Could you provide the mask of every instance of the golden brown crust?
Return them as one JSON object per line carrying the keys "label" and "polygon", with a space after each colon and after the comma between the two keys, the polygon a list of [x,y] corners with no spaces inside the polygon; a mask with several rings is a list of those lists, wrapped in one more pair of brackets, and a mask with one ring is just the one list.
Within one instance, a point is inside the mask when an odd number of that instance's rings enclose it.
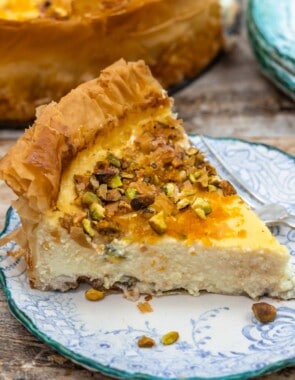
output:
{"label": "golden brown crust", "polygon": [[128,61],[144,60],[150,67],[154,75],[165,87],[181,82],[183,78],[193,76],[208,64],[221,48],[222,37],[219,4],[218,0],[143,0],[139,1],[120,1],[121,5],[118,8],[118,1],[97,2],[108,5],[102,12],[91,8],[89,13],[80,9],[78,16],[74,13],[67,19],[42,18],[20,21],[0,20],[0,120],[28,120],[33,118],[36,107],[52,100],[56,101],[77,85],[98,76],[100,71],[122,57]]}
{"label": "golden brown crust", "polygon": [[58,193],[61,175],[64,167],[78,152],[86,147],[94,140],[97,133],[111,127],[117,126],[124,117],[133,113],[137,113],[148,108],[154,108],[160,105],[170,107],[171,101],[160,85],[151,75],[150,71],[143,61],[130,63],[120,60],[102,72],[99,78],[81,85],[61,99],[59,103],[51,103],[39,110],[39,115],[33,126],[27,130],[24,134],[0,162],[0,178],[4,179],[20,198],[16,205],[20,215],[30,219],[36,219],[37,215],[43,213],[48,209],[53,207]]}

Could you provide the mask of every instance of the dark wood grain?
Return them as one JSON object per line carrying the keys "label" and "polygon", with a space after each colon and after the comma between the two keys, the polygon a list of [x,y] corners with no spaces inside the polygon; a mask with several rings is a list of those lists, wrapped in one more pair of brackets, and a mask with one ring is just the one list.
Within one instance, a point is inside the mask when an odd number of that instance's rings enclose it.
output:
{"label": "dark wood grain", "polygon": [[[245,30],[242,35],[235,49],[219,58],[212,68],[184,89],[175,95],[175,109],[184,121],[187,132],[205,134],[213,136],[234,136],[253,141],[257,141],[276,146],[285,151],[295,155],[295,104],[279,91],[261,75],[247,42]],[[66,359],[39,341],[20,324],[10,313],[2,290],[0,290],[0,380],[12,380],[91,379],[107,379],[102,375],[88,371]],[[0,184],[0,222],[2,227],[6,208],[15,197],[5,185]],[[19,135],[19,132],[0,131],[0,153],[1,157],[13,142],[9,137]],[[295,379],[295,367],[264,377],[265,380]]]}
{"label": "dark wood grain", "polygon": [[281,136],[294,138],[295,130],[295,103],[284,95],[262,76],[251,52],[245,33],[243,33],[236,47],[230,52],[220,57],[218,62],[211,70],[180,92],[175,95],[175,109],[183,119],[188,132],[207,134],[213,136],[237,136],[246,138],[257,137],[275,138]]}

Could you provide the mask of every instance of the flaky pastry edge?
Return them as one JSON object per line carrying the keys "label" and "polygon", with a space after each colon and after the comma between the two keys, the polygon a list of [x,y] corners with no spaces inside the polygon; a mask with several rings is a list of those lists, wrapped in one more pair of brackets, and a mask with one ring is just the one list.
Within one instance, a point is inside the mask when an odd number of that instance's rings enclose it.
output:
{"label": "flaky pastry edge", "polygon": [[156,79],[152,75],[149,68],[143,61],[127,62],[121,59],[101,72],[98,78],[82,84],[62,98],[58,103],[52,102],[37,109],[37,118],[33,125],[26,130],[16,143],[0,161],[0,178],[17,194],[18,198],[13,204],[21,219],[22,227],[19,231],[18,238],[15,238],[22,248],[26,248],[28,241],[34,239],[33,234],[34,227],[38,224],[47,210],[54,208],[58,195],[63,170],[79,152],[95,141],[97,134],[107,129],[119,126],[121,122],[131,114],[138,114],[150,108],[171,107],[172,101]]}

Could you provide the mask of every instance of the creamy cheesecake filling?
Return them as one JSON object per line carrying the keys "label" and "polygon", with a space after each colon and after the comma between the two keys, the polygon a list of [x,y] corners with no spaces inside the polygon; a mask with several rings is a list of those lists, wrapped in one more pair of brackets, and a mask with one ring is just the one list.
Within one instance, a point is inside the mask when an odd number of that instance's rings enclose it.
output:
{"label": "creamy cheesecake filling", "polygon": [[[193,295],[198,295],[200,291],[205,290],[212,292],[228,294],[247,294],[254,298],[265,294],[282,297],[295,287],[291,279],[291,269],[287,265],[289,258],[286,250],[279,246],[266,248],[260,247],[255,241],[247,247],[239,245],[237,241],[228,240],[227,244],[221,244],[217,240],[209,247],[203,245],[201,241],[196,241],[188,247],[185,243],[167,237],[152,245],[133,241],[115,239],[112,243],[93,246],[83,247],[68,236],[65,230],[58,235],[55,230],[56,224],[51,225],[46,222],[38,227],[37,234],[38,245],[35,258],[39,277],[35,279],[35,285],[41,289],[59,289],[66,290],[76,287],[80,280],[87,281],[99,288],[107,289],[122,288],[127,296],[135,297],[141,293],[159,294],[184,290]],[[62,246],[62,255],[60,251]]]}

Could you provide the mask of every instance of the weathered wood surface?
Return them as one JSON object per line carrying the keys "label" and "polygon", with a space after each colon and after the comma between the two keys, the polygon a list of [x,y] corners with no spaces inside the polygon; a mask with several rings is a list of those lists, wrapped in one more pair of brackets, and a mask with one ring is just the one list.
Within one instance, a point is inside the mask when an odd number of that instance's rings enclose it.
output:
{"label": "weathered wood surface", "polygon": [[[248,140],[264,142],[278,147],[288,153],[295,154],[295,104],[272,86],[269,82],[262,77],[251,53],[245,35],[243,35],[236,48],[228,54],[220,58],[214,66],[196,81],[175,95],[175,109],[184,120],[187,131],[215,136],[231,136],[240,137]],[[32,336],[21,324],[10,315],[3,292],[0,289],[0,380],[16,380],[87,379],[106,379],[101,375],[90,372],[64,358]],[[15,197],[7,187],[1,183],[0,188],[0,222],[2,227],[6,209],[11,201]],[[12,136],[17,136],[19,132],[0,131],[0,155],[1,157],[13,142]],[[265,380],[295,379],[295,369],[283,369],[278,373],[264,377]]]}

